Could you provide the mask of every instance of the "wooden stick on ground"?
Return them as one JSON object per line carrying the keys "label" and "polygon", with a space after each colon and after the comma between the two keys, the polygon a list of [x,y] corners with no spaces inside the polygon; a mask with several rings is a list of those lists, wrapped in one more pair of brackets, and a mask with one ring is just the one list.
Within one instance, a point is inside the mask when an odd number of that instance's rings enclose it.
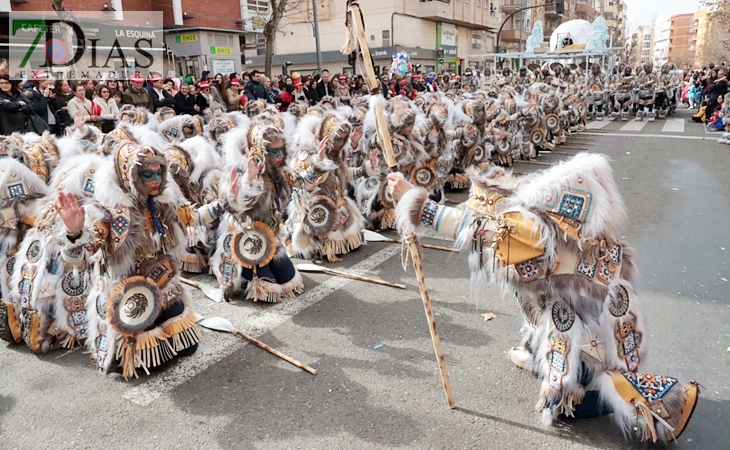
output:
{"label": "wooden stick on ground", "polygon": [[224,318],[220,317],[211,317],[199,321],[198,325],[209,329],[237,334],[260,348],[284,360],[289,363],[306,371],[311,374],[316,375],[316,370],[309,366],[284,354],[281,352],[254,338],[236,329],[231,322]]}
{"label": "wooden stick on ground", "polygon": [[301,272],[320,272],[352,279],[401,289],[406,289],[406,285],[388,282],[380,279],[363,276],[351,273],[328,268],[322,266],[309,263],[301,263],[294,266]]}
{"label": "wooden stick on ground", "polygon": [[[449,379],[431,305],[423,273],[420,248],[417,237],[412,233],[404,238],[412,258],[417,277],[422,300],[426,314],[433,345],[437,358],[440,375],[447,399],[447,404],[451,410],[455,407]],[[380,87],[374,72],[360,7],[357,0],[347,0],[347,7],[346,24],[348,32],[348,40],[342,49],[342,53],[348,53],[359,48],[365,67],[365,78],[369,88],[374,91]],[[382,102],[376,102],[376,123],[379,140],[385,161],[393,171],[396,165],[396,161],[390,140],[390,136],[382,109]]]}
{"label": "wooden stick on ground", "polygon": [[513,163],[520,163],[536,165],[547,166],[552,166],[555,164],[544,162],[535,161],[527,160],[520,160],[516,159]]}
{"label": "wooden stick on ground", "polygon": [[262,349],[286,361],[295,366],[304,370],[313,375],[317,375],[317,371],[311,367],[282,353],[279,351],[256,339],[238,330],[235,330],[235,333],[257,346]]}

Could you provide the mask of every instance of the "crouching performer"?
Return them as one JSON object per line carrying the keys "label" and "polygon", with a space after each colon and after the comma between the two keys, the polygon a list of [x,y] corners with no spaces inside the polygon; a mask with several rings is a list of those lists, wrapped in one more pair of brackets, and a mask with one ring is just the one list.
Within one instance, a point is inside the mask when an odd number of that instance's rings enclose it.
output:
{"label": "crouching performer", "polygon": [[[190,355],[196,351],[199,340],[195,317],[190,309],[188,297],[179,280],[180,255],[185,251],[185,226],[203,226],[219,217],[222,211],[217,200],[198,209],[191,208],[168,172],[167,162],[162,152],[149,146],[125,142],[117,145],[111,156],[97,172],[96,178],[106,181],[94,190],[95,210],[87,213],[73,196],[60,191],[55,208],[64,224],[61,255],[65,263],[76,265],[83,261],[91,268],[93,284],[87,297],[88,335],[86,344],[92,352],[92,362],[104,373],[119,368],[124,379],[137,378],[139,368],[148,373],[161,368],[176,356]],[[232,193],[236,193],[237,186],[231,186]]]}
{"label": "crouching performer", "polygon": [[526,333],[519,346],[509,352],[510,360],[520,368],[535,374],[541,381],[536,407],[548,425],[556,417],[594,417],[612,412],[626,434],[637,432],[641,440],[670,441],[677,439],[686,428],[698,399],[699,387],[694,381],[682,382],[673,377],[641,373],[641,363],[647,358],[645,341],[649,333],[636,288],[635,254],[621,239],[627,221],[625,208],[606,157],[583,154],[546,171],[519,180],[496,166],[485,172],[469,172],[472,183],[468,200],[458,208],[441,206],[430,200],[425,190],[413,188],[397,175],[389,175],[394,198],[398,201],[396,219],[401,234],[409,234],[421,223],[455,240],[457,246],[470,247],[469,265],[472,289],[479,289],[482,282],[491,281],[505,293],[514,293],[526,321]]}

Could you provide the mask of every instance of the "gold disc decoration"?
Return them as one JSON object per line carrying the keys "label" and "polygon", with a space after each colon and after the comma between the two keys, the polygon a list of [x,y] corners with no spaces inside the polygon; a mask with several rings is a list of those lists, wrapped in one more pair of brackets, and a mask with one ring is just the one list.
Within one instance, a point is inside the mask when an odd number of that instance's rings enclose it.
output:
{"label": "gold disc decoration", "polygon": [[306,206],[304,221],[312,234],[320,238],[326,235],[330,230],[333,224],[339,220],[340,214],[336,205],[330,197],[322,196],[315,196]]}
{"label": "gold disc decoration", "polygon": [[269,226],[262,222],[255,221],[244,231],[237,231],[233,237],[232,248],[233,254],[239,264],[248,269],[264,266],[270,262],[275,255],[277,249],[275,233]]}
{"label": "gold disc decoration", "polygon": [[428,190],[433,188],[437,181],[437,175],[436,171],[432,165],[426,164],[414,168],[411,175],[411,179],[414,185],[424,188]]}
{"label": "gold disc decoration", "polygon": [[560,122],[558,116],[555,114],[550,114],[546,116],[546,125],[548,129],[552,132],[556,132],[559,131],[560,126]]}
{"label": "gold disc decoration", "polygon": [[533,145],[537,145],[538,146],[542,144],[544,140],[545,134],[543,130],[538,128],[537,129],[533,129],[531,133],[530,134],[530,141]]}
{"label": "gold disc decoration", "polygon": [[143,332],[156,321],[162,307],[162,298],[161,293],[154,281],[147,277],[139,276],[134,276],[121,281],[113,290],[107,305],[107,316],[113,329],[124,336],[133,336]]}

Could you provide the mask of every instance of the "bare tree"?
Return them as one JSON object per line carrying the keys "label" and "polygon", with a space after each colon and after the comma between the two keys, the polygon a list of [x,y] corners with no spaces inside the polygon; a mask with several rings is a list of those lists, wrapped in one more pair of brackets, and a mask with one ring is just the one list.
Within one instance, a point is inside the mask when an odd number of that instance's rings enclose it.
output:
{"label": "bare tree", "polygon": [[264,71],[266,76],[270,77],[277,31],[278,31],[281,20],[285,13],[288,0],[270,0],[271,10],[271,15],[264,27],[263,33],[266,41],[265,62],[265,67]]}
{"label": "bare tree", "polygon": [[730,1],[726,0],[702,0],[701,3],[707,9],[709,22],[708,27],[702,48],[700,58],[703,64],[727,62],[730,61]]}

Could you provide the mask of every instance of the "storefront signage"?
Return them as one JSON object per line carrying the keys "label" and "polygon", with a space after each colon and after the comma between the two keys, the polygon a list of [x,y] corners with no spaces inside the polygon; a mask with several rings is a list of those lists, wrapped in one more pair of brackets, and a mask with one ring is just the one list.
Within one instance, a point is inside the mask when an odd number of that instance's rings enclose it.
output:
{"label": "storefront signage", "polygon": [[210,49],[210,53],[213,54],[232,55],[234,50],[230,47],[219,47],[211,46]]}
{"label": "storefront signage", "polygon": [[198,40],[198,35],[196,34],[187,34],[183,35],[179,35],[175,36],[175,41],[176,43],[180,43],[197,42]]}

